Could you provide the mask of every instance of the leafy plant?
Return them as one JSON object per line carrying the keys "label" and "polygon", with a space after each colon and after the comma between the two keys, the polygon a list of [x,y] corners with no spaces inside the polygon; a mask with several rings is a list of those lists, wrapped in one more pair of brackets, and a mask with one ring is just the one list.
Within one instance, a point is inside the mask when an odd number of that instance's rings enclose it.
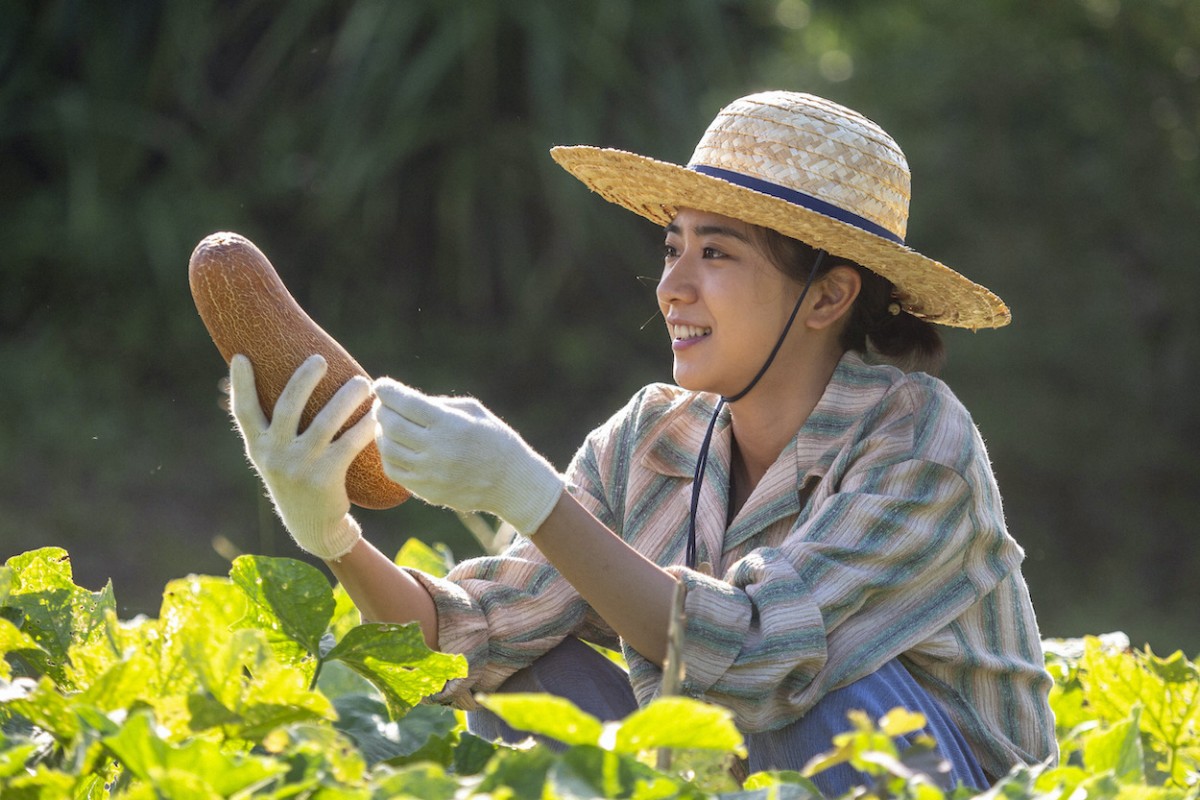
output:
{"label": "leafy plant", "polygon": [[[480,696],[479,701],[514,727],[540,737],[514,747],[487,742],[466,731],[460,713],[420,701],[466,671],[463,658],[429,651],[415,625],[361,624],[348,598],[313,567],[290,559],[243,556],[234,561],[228,577],[190,576],[166,585],[158,618],[119,619],[111,583],[95,593],[75,585],[67,552],[48,547],[11,558],[0,570],[0,793],[5,798],[317,798],[465,797],[806,799],[819,796],[809,778],[830,766],[848,761],[866,776],[855,797],[934,799],[971,796],[964,788],[947,794],[933,779],[941,767],[930,740],[899,751],[893,738],[922,728],[922,717],[897,709],[879,721],[854,716],[853,727],[801,773],[755,773],[739,784],[729,773],[730,760],[745,754],[742,738],[726,710],[687,697],[663,697],[618,722],[603,723],[558,697],[509,694]],[[1187,800],[1199,796],[1200,742],[1196,727],[1200,674],[1180,652],[1166,658],[1130,649],[1122,636],[1047,642],[1063,763],[1017,768],[983,796],[1055,800],[1103,797]],[[413,541],[396,558],[437,572],[449,566],[449,553]],[[671,769],[655,769],[654,756],[663,747],[675,754]]]}

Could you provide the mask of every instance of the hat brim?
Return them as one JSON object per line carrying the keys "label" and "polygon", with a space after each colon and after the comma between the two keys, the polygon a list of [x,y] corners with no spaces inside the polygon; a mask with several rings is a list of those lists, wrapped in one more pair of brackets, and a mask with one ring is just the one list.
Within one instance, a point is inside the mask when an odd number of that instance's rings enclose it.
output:
{"label": "hat brim", "polygon": [[730,217],[773,230],[869,268],[894,283],[904,310],[928,321],[944,325],[972,329],[1002,327],[1011,321],[1010,311],[998,296],[948,267],[905,246],[794,203],[680,166],[621,150],[586,146],[559,146],[550,151],[556,162],[603,198],[665,227],[682,207]]}

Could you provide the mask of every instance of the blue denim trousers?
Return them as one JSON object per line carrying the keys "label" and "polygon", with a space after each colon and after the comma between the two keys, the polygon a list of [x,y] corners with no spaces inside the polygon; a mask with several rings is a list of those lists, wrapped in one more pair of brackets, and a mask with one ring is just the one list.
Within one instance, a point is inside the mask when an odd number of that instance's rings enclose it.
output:
{"label": "blue denim trousers", "polygon": [[[875,720],[897,706],[922,713],[927,719],[926,733],[930,734],[952,769],[942,780],[947,787],[959,784],[982,790],[990,784],[963,736],[937,700],[921,688],[898,660],[893,659],[874,673],[826,695],[804,717],[776,730],[744,734],[750,772],[769,770],[800,770],[813,757],[831,749],[832,736],[852,728],[846,713],[857,708]],[[528,667],[514,674],[500,687],[499,692],[543,692],[564,697],[595,717],[605,721],[621,719],[638,707],[626,673],[580,640],[569,638]],[[513,729],[489,711],[482,710],[467,713],[468,730],[483,738],[516,743],[528,735]],[[865,783],[863,776],[849,765],[842,764],[817,774],[812,780],[827,797],[838,797],[853,787]],[[557,742],[545,741],[549,747],[562,747]],[[906,740],[897,743],[904,749]]]}

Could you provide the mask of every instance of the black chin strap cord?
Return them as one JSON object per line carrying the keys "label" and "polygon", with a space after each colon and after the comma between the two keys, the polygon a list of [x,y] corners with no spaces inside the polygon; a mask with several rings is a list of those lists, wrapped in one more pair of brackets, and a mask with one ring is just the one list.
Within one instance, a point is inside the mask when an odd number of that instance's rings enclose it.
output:
{"label": "black chin strap cord", "polygon": [[701,487],[706,469],[711,441],[716,422],[725,404],[742,399],[756,386],[773,362],[787,337],[826,253],[822,248],[816,251],[816,256],[806,282],[789,318],[769,355],[756,375],[743,390],[731,397],[721,396],[710,419],[701,447],[694,472],[690,506],[688,532],[685,561],[687,567],[694,569],[696,565],[696,521]]}

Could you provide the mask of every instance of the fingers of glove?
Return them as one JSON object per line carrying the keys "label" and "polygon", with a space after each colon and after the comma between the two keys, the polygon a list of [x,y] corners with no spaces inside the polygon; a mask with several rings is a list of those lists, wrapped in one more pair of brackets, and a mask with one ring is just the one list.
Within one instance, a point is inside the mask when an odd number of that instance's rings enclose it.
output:
{"label": "fingers of glove", "polygon": [[410,480],[412,476],[426,474],[431,471],[422,468],[423,462],[427,460],[424,452],[416,451],[380,433],[377,424],[376,433],[376,442],[381,458],[385,474],[393,481],[407,485],[406,481]]}
{"label": "fingers of glove", "polygon": [[389,378],[379,378],[374,383],[373,388],[381,406],[392,411],[419,426],[428,427],[445,411],[439,405],[437,399],[431,397],[414,388]]}
{"label": "fingers of glove", "polygon": [[367,413],[352,426],[342,433],[329,449],[329,458],[333,460],[339,473],[344,473],[362,450],[374,440],[376,425],[373,415]]}
{"label": "fingers of glove", "polygon": [[297,434],[302,414],[313,392],[326,373],[327,367],[325,359],[320,354],[314,354],[306,359],[292,375],[276,402],[273,412],[271,426],[273,431],[279,431],[281,435],[292,437]]}
{"label": "fingers of glove", "polygon": [[353,377],[340,387],[313,419],[302,436],[325,442],[331,441],[363,402],[370,398],[370,383],[368,379],[361,375]]}
{"label": "fingers of glove", "polygon": [[230,375],[231,409],[236,422],[243,435],[258,435],[268,427],[269,423],[259,403],[252,363],[245,355],[237,354],[230,361]]}
{"label": "fingers of glove", "polygon": [[407,417],[384,405],[378,405],[375,410],[375,414],[377,425],[376,438],[397,445],[405,451],[412,452],[421,452],[428,448],[432,434],[431,428],[415,423]]}

